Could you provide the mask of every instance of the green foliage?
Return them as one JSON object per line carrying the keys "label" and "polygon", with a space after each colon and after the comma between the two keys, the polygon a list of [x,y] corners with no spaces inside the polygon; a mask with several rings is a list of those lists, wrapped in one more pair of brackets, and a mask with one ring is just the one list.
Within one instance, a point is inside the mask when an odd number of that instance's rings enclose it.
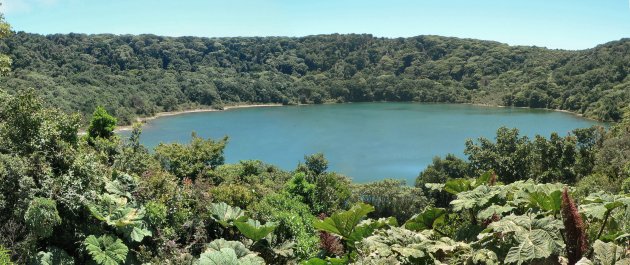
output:
{"label": "green foliage", "polygon": [[89,203],[87,206],[92,216],[123,233],[126,237],[136,242],[141,242],[144,237],[153,235],[146,227],[146,223],[143,221],[145,214],[144,208],[136,208],[129,204],[127,197],[121,197],[107,193],[98,197],[97,201],[93,203]]}
{"label": "green foliage", "polygon": [[235,241],[226,241],[222,239],[218,239],[208,244],[206,250],[201,255],[196,264],[203,265],[261,265],[265,264],[264,260],[256,255],[257,254],[248,250],[242,243]]}
{"label": "green foliage", "polygon": [[594,252],[593,259],[596,264],[630,264],[630,254],[625,250],[623,248],[612,243],[605,243],[599,240],[597,240],[593,245]]}
{"label": "green foliage", "polygon": [[343,239],[351,243],[361,239],[362,233],[357,229],[359,224],[370,212],[374,211],[374,207],[370,205],[362,203],[358,203],[347,211],[336,212],[333,215],[322,220],[318,220],[312,225],[317,229],[341,236]]}
{"label": "green foliage", "polygon": [[404,224],[404,228],[414,231],[420,231],[429,229],[433,229],[435,225],[443,223],[445,218],[446,210],[441,208],[427,208],[420,214],[415,215]]}
{"label": "green foliage", "polygon": [[532,205],[546,211],[551,211],[555,213],[559,212],[561,208],[562,198],[561,200],[562,191],[557,190],[549,194],[542,192],[534,192],[530,194],[530,201]]}
{"label": "green foliage", "polygon": [[430,204],[430,200],[426,198],[422,189],[408,186],[404,181],[400,180],[386,179],[381,181],[364,184],[358,184],[353,186],[353,194],[358,200],[371,205],[375,208],[375,211],[367,215],[371,218],[394,217],[400,222],[404,222],[416,213],[420,211]]}
{"label": "green foliage", "polygon": [[210,193],[215,201],[225,202],[225,203],[239,207],[244,208],[253,203],[256,198],[254,192],[250,189],[243,185],[223,183],[219,185],[211,188]]}
{"label": "green foliage", "polygon": [[286,194],[273,194],[263,198],[260,202],[255,203],[248,208],[251,212],[253,218],[277,224],[274,234],[280,241],[295,241],[295,256],[300,259],[306,259],[312,257],[317,251],[318,240],[313,225],[315,218],[312,214],[309,207],[300,201]]}
{"label": "green foliage", "polygon": [[416,179],[416,187],[423,188],[425,183],[445,183],[447,179],[456,178],[465,178],[469,176],[468,169],[468,164],[463,160],[459,158],[452,154],[447,154],[444,158],[438,157],[434,157],[432,163],[425,170],[420,173]]}
{"label": "green foliage", "polygon": [[224,160],[223,152],[227,141],[227,137],[219,141],[215,141],[211,139],[204,139],[193,133],[190,144],[184,145],[178,143],[166,144],[161,143],[155,149],[155,157],[161,163],[162,167],[180,179],[189,178],[194,180],[207,169],[211,169],[223,164]]}
{"label": "green foliage", "polygon": [[4,248],[4,246],[0,245],[0,264],[9,265],[13,265],[10,255],[10,251]]}
{"label": "green foliage", "polygon": [[[421,36],[391,39],[362,34],[308,36],[299,38],[276,37],[226,38],[167,37],[150,35],[129,36],[69,34],[48,36],[19,32],[3,40],[3,50],[13,61],[13,69],[17,74],[3,78],[3,84],[15,91],[28,87],[38,87],[49,102],[69,111],[79,110],[86,116],[98,105],[105,106],[125,124],[133,122],[136,116],[149,116],[158,112],[242,103],[310,103],[384,101],[460,102],[568,110],[602,120],[619,120],[628,101],[627,83],[623,81],[628,69],[628,40],[619,40],[581,51],[553,50],[535,47],[511,46],[495,42],[434,36]],[[1,32],[9,32],[6,26]]]}
{"label": "green foliage", "polygon": [[467,244],[462,242],[457,242],[445,237],[435,240],[433,234],[429,231],[415,232],[401,228],[393,227],[386,230],[378,230],[375,234],[364,239],[357,243],[357,248],[358,256],[355,264],[456,264],[457,256],[471,251],[471,247]]}
{"label": "green foliage", "polygon": [[316,175],[319,175],[323,173],[327,170],[328,166],[328,160],[324,157],[323,153],[318,153],[309,156],[305,156],[304,158],[307,169],[311,172]]}
{"label": "green foliage", "polygon": [[[490,246],[490,250],[497,249],[509,249],[504,257],[506,263],[515,263],[519,264],[528,263],[536,260],[549,258],[553,253],[557,254],[563,249],[564,245],[560,236],[560,231],[563,227],[561,222],[550,217],[546,217],[539,219],[532,215],[523,216],[509,215],[496,222],[491,223],[485,231],[479,235],[480,241],[486,246]],[[504,253],[497,251],[500,258]]]}
{"label": "green foliage", "polygon": [[54,227],[60,225],[62,221],[58,213],[56,202],[53,200],[45,198],[36,197],[30,202],[25,214],[24,218],[29,229],[37,236],[41,238],[46,238],[52,235]]}
{"label": "green foliage", "polygon": [[[42,251],[38,252],[36,257],[31,261],[32,264],[41,265],[74,265],[75,263],[73,258],[67,254],[64,250],[55,247],[51,247],[46,251]],[[0,262],[1,265],[5,263]]]}
{"label": "green foliage", "polygon": [[[410,187],[393,180],[351,186],[347,177],[326,170],[324,156],[313,156],[291,173],[258,161],[242,161],[237,164],[223,165],[222,151],[226,142],[195,138],[190,145],[165,145],[153,155],[138,143],[140,131],[136,130],[130,140],[77,138],[78,119],[45,108],[43,102],[30,90],[16,95],[0,94],[0,245],[10,247],[10,251],[0,247],[0,262],[55,264],[89,263],[102,264],[283,264],[453,264],[546,264],[558,262],[605,264],[626,262],[630,224],[630,197],[620,190],[628,170],[624,149],[601,143],[611,139],[623,141],[630,130],[622,123],[606,133],[594,128],[578,131],[564,138],[552,134],[549,139],[538,137],[530,141],[507,129],[500,130],[496,142],[481,140],[470,146],[473,159],[469,162],[450,159],[438,163],[437,183],[424,183],[423,187]],[[552,180],[572,183],[581,178],[575,188],[560,183],[544,183]],[[508,178],[498,175],[506,184],[497,181],[495,170],[509,173]],[[510,150],[524,156],[522,160],[507,157]],[[439,175],[446,171],[463,172],[463,176]],[[436,199],[435,205],[425,198],[423,189]],[[297,63],[291,67],[296,75],[304,74]],[[604,168],[603,158],[612,159],[611,168]],[[575,244],[575,231],[581,231],[579,244]],[[553,104],[539,96],[537,104]],[[477,179],[469,178],[475,172],[483,173]],[[384,58],[384,68],[394,61]],[[570,190],[576,199],[566,199]],[[599,181],[596,176],[611,176]],[[511,171],[524,169],[527,173]],[[490,165],[488,170],[479,165]],[[566,187],[566,194],[559,194]]]}
{"label": "green foliage", "polygon": [[300,172],[295,174],[288,182],[285,189],[288,193],[297,198],[301,201],[307,204],[313,204],[314,200],[315,200],[314,196],[314,192],[317,185],[309,183],[306,179],[306,175]]}
{"label": "green foliage", "polygon": [[591,133],[585,133],[583,128],[573,131],[578,137],[570,135],[565,137],[559,137],[557,133],[552,133],[548,139],[537,135],[533,141],[524,136],[520,136],[518,129],[498,128],[495,142],[485,138],[479,138],[476,142],[470,139],[466,143],[466,148],[464,152],[468,157],[471,169],[478,174],[492,169],[503,182],[509,183],[520,180],[536,179],[542,182],[560,182],[573,184],[579,179],[592,173],[595,153],[595,145],[600,141],[601,135],[596,133],[599,129],[595,127],[590,129]]}
{"label": "green foliage", "polygon": [[160,202],[150,201],[145,204],[145,218],[148,224],[152,225],[154,227],[158,227],[166,223],[168,215],[168,211],[167,206]]}
{"label": "green foliage", "polygon": [[90,235],[85,239],[84,244],[87,251],[92,258],[95,263],[102,265],[116,265],[123,264],[127,256],[128,251],[128,247],[119,239],[111,236],[105,235],[98,237],[98,238],[93,235]]}
{"label": "green foliage", "polygon": [[234,224],[243,235],[248,238],[254,241],[258,241],[264,238],[275,230],[276,226],[273,222],[269,222],[263,225],[257,220],[249,219],[246,221],[241,221],[239,220],[234,222]]}
{"label": "green foliage", "polygon": [[213,203],[207,208],[210,214],[212,219],[220,224],[224,227],[229,227],[233,226],[235,222],[239,221],[243,221],[247,220],[244,211],[238,207],[234,207],[230,206],[223,202],[219,203]]}
{"label": "green foliage", "polygon": [[[0,76],[5,75],[9,72],[11,71],[11,69],[12,59],[8,56],[4,54],[0,54]],[[1,40],[11,35],[11,29],[9,24],[5,22],[4,17],[0,12],[0,40]]]}
{"label": "green foliage", "polygon": [[115,127],[118,120],[112,116],[102,107],[98,106],[94,111],[87,131],[90,138],[109,138],[113,136]]}

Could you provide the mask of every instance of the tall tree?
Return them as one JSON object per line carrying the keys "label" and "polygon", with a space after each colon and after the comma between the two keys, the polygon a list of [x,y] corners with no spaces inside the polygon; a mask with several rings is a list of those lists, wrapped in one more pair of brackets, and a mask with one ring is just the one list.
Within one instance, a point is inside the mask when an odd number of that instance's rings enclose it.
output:
{"label": "tall tree", "polygon": [[114,133],[115,126],[117,122],[117,119],[110,115],[104,108],[99,106],[94,112],[88,130],[88,136],[91,138],[107,138],[111,137]]}
{"label": "tall tree", "polygon": [[[12,61],[10,57],[4,54],[0,54],[0,75],[6,75],[10,70]],[[5,38],[9,36],[11,33],[11,29],[9,24],[5,22],[4,17],[2,13],[0,13],[0,40]]]}

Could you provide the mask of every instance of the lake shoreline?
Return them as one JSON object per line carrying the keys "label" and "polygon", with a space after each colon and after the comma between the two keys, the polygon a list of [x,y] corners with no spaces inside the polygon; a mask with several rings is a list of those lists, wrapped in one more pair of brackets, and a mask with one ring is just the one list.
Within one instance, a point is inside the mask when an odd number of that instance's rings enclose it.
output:
{"label": "lake shoreline", "polygon": [[[276,103],[261,103],[259,104],[241,104],[226,106],[222,109],[210,108],[212,107],[165,112],[160,112],[152,116],[146,117],[140,117],[136,118],[136,122],[143,123],[163,117],[173,116],[185,114],[206,112],[225,111],[236,109],[246,108],[269,107],[292,106],[300,106],[319,105],[321,104],[303,104],[287,105]],[[585,119],[600,122],[606,122],[591,118],[586,117],[582,114],[567,110],[543,108],[519,107],[480,103],[455,103],[433,102],[416,102],[412,101],[404,103],[440,104],[458,104],[478,106],[484,107],[503,108],[534,109],[559,112],[570,114]],[[392,103],[389,101],[375,101],[371,102],[326,102],[320,105],[336,104],[368,103]],[[119,132],[132,130],[133,125],[125,125],[121,126],[117,126],[114,132]]]}
{"label": "lake shoreline", "polygon": [[560,112],[570,114],[585,119],[599,122],[606,123],[609,121],[603,121],[588,117],[584,116],[583,114],[574,112],[572,111],[560,109],[539,108],[523,107],[509,106],[501,105],[487,104],[481,103],[453,103],[456,104],[461,104],[477,106],[488,107],[509,108],[527,109],[536,110],[538,109],[541,110]]}
{"label": "lake shoreline", "polygon": [[[136,122],[143,123],[163,117],[173,116],[192,113],[215,112],[222,111],[226,111],[236,109],[248,108],[263,107],[274,107],[285,106],[281,104],[277,104],[272,103],[268,104],[242,104],[227,106],[223,107],[223,109],[210,108],[201,108],[185,110],[178,111],[164,112],[160,112],[152,116],[146,117],[140,117],[136,118]],[[128,131],[133,129],[133,125],[126,125],[122,126],[117,126],[114,132]]]}

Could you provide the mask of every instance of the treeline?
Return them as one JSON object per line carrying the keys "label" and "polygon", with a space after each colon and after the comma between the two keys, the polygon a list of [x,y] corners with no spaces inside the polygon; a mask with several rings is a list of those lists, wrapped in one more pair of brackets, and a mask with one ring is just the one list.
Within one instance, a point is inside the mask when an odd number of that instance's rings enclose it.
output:
{"label": "treeline", "polygon": [[600,120],[619,121],[629,102],[630,80],[627,76],[630,69],[630,41],[626,39],[612,42],[583,51],[566,51],[532,47],[510,46],[496,42],[431,36],[391,39],[374,37],[370,35],[320,35],[296,38],[280,37],[222,38],[181,37],[177,38],[148,35],[96,35],[74,34],[41,35],[18,32],[0,42],[0,52],[8,55],[13,60],[13,72],[0,80],[12,93],[27,87],[35,88],[48,105],[56,106],[67,112],[78,111],[86,118],[96,106],[102,106],[119,118],[119,124],[129,124],[137,116],[153,115],[157,112],[200,107],[221,107],[227,104],[250,103],[281,103],[285,104],[374,101],[403,101],[473,103],[567,110]]}

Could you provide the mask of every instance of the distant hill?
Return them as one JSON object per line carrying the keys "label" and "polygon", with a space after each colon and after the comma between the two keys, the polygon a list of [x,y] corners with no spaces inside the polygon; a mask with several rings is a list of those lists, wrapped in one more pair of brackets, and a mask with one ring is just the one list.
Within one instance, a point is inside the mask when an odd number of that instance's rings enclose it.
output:
{"label": "distant hill", "polygon": [[383,101],[404,101],[473,103],[567,110],[600,120],[617,121],[630,101],[630,39],[609,42],[591,49],[578,51],[553,50],[536,47],[511,46],[497,42],[434,36],[389,39],[363,35],[320,35],[295,38],[280,37],[214,38],[188,37],[165,37],[150,35],[96,35],[74,34],[41,35],[20,32],[0,42],[0,52],[10,55],[13,60],[13,71],[10,76],[1,78],[2,87],[12,92],[32,86],[50,104],[67,111],[79,111],[84,114],[90,113],[98,104],[103,106],[125,123],[129,123],[137,116],[148,116],[157,112],[236,103],[305,103]]}

